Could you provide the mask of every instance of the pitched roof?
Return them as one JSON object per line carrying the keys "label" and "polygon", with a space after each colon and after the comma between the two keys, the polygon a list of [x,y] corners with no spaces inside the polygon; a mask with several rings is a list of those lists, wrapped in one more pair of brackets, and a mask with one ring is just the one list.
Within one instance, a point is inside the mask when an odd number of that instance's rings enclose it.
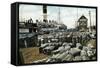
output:
{"label": "pitched roof", "polygon": [[86,19],[87,21],[87,19],[83,14],[78,20],[79,23],[80,19]]}

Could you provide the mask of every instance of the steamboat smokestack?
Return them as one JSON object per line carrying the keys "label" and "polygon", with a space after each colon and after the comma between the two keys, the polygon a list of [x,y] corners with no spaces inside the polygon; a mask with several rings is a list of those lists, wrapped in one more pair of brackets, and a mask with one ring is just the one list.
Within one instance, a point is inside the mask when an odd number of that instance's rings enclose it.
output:
{"label": "steamboat smokestack", "polygon": [[47,6],[45,5],[43,5],[43,22],[47,22]]}

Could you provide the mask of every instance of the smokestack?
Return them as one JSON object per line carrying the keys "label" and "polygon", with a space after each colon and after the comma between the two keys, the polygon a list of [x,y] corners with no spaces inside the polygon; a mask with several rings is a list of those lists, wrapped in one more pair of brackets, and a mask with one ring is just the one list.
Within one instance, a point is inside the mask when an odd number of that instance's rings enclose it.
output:
{"label": "smokestack", "polygon": [[43,22],[47,22],[47,6],[45,5],[43,5]]}

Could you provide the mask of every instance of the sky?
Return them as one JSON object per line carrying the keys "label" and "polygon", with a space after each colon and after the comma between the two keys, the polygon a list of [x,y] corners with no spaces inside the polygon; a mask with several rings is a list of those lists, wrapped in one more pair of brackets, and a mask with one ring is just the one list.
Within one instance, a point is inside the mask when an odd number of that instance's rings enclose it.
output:
{"label": "sky", "polygon": [[[92,26],[94,24],[95,26],[96,20],[96,10],[92,8],[82,8],[70,7],[66,7],[52,6],[47,6],[47,19],[49,20],[53,20],[58,21],[59,17],[58,18],[59,14],[59,10],[60,12],[60,22],[64,24],[69,28],[74,28],[75,26],[76,21],[83,15],[88,19],[88,26],[90,26],[90,25],[89,11],[91,11],[91,20]],[[33,21],[34,23],[36,19],[42,20],[43,18],[43,9],[42,11],[43,6],[41,5],[29,5],[21,4],[19,7],[19,21],[22,21],[27,20],[31,18],[33,19]]]}

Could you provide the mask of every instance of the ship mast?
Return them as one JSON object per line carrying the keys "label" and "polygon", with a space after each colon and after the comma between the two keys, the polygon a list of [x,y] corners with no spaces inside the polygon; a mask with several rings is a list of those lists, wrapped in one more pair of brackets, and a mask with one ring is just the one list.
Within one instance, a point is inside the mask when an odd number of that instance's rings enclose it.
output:
{"label": "ship mast", "polygon": [[89,11],[89,15],[90,23],[90,33],[92,31],[91,22],[91,11]]}
{"label": "ship mast", "polygon": [[75,26],[77,29],[78,25],[78,7],[77,10],[76,15],[77,13],[76,18]]}
{"label": "ship mast", "polygon": [[61,16],[60,7],[58,10],[58,23],[60,24],[61,23],[61,19],[60,14]]}
{"label": "ship mast", "polygon": [[78,8],[76,8],[76,16],[75,25],[76,30],[78,26]]}

